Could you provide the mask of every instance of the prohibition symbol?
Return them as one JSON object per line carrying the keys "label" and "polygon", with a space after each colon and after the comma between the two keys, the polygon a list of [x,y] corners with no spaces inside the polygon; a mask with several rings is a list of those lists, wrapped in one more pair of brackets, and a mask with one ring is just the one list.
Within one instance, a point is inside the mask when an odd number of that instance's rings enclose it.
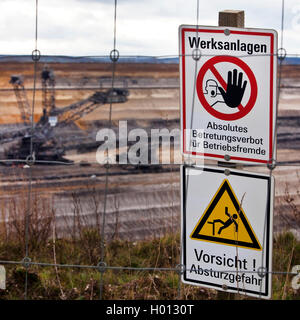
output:
{"label": "prohibition symbol", "polygon": [[[200,102],[207,112],[218,119],[230,121],[237,120],[247,115],[254,106],[257,98],[257,83],[254,74],[248,65],[239,58],[230,56],[217,56],[208,60],[201,68],[197,77],[196,87],[198,96]],[[213,107],[214,105],[208,102],[208,92],[211,97],[217,97],[217,94],[224,99],[223,103],[225,103],[231,113],[224,113],[217,110]],[[216,67],[217,65],[221,66],[222,63],[231,64],[233,71],[228,71],[227,83]],[[246,105],[241,104],[247,86],[250,86],[250,95]],[[210,71],[216,79],[210,79],[204,82],[204,78],[208,71]],[[238,73],[237,68],[238,67],[243,71]],[[249,82],[242,79],[248,77]]]}

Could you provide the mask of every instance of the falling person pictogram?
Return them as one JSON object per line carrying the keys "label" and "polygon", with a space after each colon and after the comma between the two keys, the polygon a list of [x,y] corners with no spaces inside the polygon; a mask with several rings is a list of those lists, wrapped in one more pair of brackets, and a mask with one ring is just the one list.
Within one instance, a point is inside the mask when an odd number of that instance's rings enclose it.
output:
{"label": "falling person pictogram", "polygon": [[212,224],[212,234],[215,235],[215,223],[219,222],[220,223],[224,225],[219,228],[218,232],[219,236],[221,234],[222,230],[227,228],[234,223],[235,227],[235,232],[239,231],[238,230],[238,223],[236,222],[237,216],[238,218],[237,214],[230,215],[230,214],[228,211],[228,207],[225,207],[225,215],[226,215],[230,218],[224,222],[224,221],[220,219],[216,219],[210,222],[209,221],[206,223],[211,224]]}

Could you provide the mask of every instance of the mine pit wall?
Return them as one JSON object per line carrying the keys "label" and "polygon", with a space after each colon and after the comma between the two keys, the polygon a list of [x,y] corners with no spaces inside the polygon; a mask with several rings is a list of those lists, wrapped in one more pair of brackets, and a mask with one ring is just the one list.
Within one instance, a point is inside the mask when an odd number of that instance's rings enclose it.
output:
{"label": "mine pit wall", "polygon": [[[122,239],[134,241],[139,240],[158,238],[169,232],[180,232],[180,179],[179,170],[172,172],[168,172],[114,175],[109,177],[109,186],[107,198],[105,229],[105,236],[108,241],[112,239]],[[85,227],[97,228],[101,233],[102,228],[104,192],[103,188],[105,176],[98,176],[94,185],[88,184],[87,179],[75,180],[71,184],[77,188],[71,190],[70,181],[66,184],[54,180],[52,186],[39,192],[34,191],[32,197],[32,213],[31,222],[35,228],[43,227],[53,212],[55,219],[57,238],[78,236]],[[300,239],[299,229],[300,225],[299,209],[300,205],[299,182],[300,172],[296,171],[294,175],[287,174],[290,168],[278,168],[274,171],[275,183],[274,234],[284,231],[292,231]],[[2,193],[0,200],[0,218],[1,232],[9,233],[15,231],[13,224],[16,220],[25,219],[28,202],[27,187],[12,195]],[[1,223],[4,219],[7,223],[5,229]],[[54,191],[54,186],[61,186]],[[52,237],[51,231],[48,237]]]}
{"label": "mine pit wall", "polygon": [[300,168],[291,166],[284,166],[282,167],[278,167],[275,169],[273,174],[275,178],[275,190],[274,213],[274,233],[286,231],[291,231],[300,240]]}
{"label": "mine pit wall", "polygon": [[[7,238],[9,234],[16,231],[15,224],[18,220],[18,228],[24,230],[26,213],[30,209],[30,223],[37,229],[43,226],[54,217],[57,238],[78,236],[86,227],[98,229],[101,233],[102,228],[105,175],[100,175],[94,179],[88,178],[79,178],[56,180],[46,182],[42,181],[33,182],[33,189],[30,208],[28,208],[28,189],[21,184],[17,187],[10,189],[11,193],[2,193],[0,197],[0,217],[1,233],[5,234]],[[170,232],[180,232],[180,195],[179,170],[170,172],[148,173],[128,173],[124,172],[109,176],[109,187],[107,197],[105,227],[105,236],[108,241],[112,239],[140,240],[158,238]],[[51,231],[48,238],[52,237]]]}
{"label": "mine pit wall", "polygon": [[[175,181],[169,184],[159,185],[155,185],[155,175],[152,179],[154,184],[146,188],[141,188],[137,187],[136,190],[109,190],[107,200],[105,230],[106,239],[118,238],[129,240],[143,240],[147,239],[158,238],[169,232],[180,232],[180,181],[178,175]],[[68,194],[60,195],[54,195],[54,208],[56,215],[56,229],[58,237],[70,236],[70,232],[80,232],[75,228],[87,226],[101,229],[102,224],[103,202],[103,192],[98,198],[99,202],[97,203],[92,195],[83,192],[76,195],[74,200],[74,195]],[[298,192],[293,192],[294,188],[286,189],[279,181],[274,184],[278,186],[275,196],[273,228],[274,234],[286,231],[292,231],[296,237],[300,240],[300,218],[299,214],[300,202],[300,196]],[[79,214],[80,220],[80,226],[77,219]]]}
{"label": "mine pit wall", "polygon": [[274,223],[273,230],[275,234],[287,231],[292,232],[296,237],[296,238],[300,240],[300,217],[299,215],[300,201],[299,197],[293,201],[293,203],[288,202],[285,196],[279,196],[275,198],[274,219]]}
{"label": "mine pit wall", "polygon": [[[105,235],[107,240],[117,237],[121,239],[134,240],[141,240],[160,237],[168,232],[179,231],[180,223],[180,187],[178,177],[178,172],[164,172],[156,174],[149,173],[110,176],[106,207],[105,226]],[[103,186],[105,177],[98,177],[99,184],[84,190],[73,193],[65,192],[54,196],[54,203],[56,215],[56,223],[58,236],[66,236],[70,232],[81,232],[75,229],[85,225],[97,228],[101,230],[102,226],[104,199],[104,190]],[[81,218],[76,220],[78,213]]]}
{"label": "mine pit wall", "polygon": [[[135,193],[112,193],[108,194],[105,221],[105,236],[107,240],[119,238],[129,240],[143,240],[151,238],[159,238],[169,232],[178,232],[180,224],[180,200],[178,187],[173,191],[164,189],[152,191],[142,191]],[[78,194],[78,199],[81,199],[79,207],[77,202],[69,204],[75,199],[69,195],[56,197],[55,205],[56,217],[56,229],[58,237],[70,236],[70,233],[79,235],[80,231],[87,227],[91,227],[96,228],[101,231],[103,215],[103,202],[98,208],[88,195]]]}

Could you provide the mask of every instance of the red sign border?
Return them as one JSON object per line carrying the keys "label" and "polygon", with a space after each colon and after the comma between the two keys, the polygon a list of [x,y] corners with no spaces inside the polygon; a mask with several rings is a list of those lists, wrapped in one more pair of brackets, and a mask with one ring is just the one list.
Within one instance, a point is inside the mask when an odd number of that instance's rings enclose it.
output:
{"label": "red sign border", "polygon": [[[271,41],[270,64],[270,114],[269,137],[269,160],[264,160],[241,157],[231,156],[231,160],[247,161],[251,162],[264,163],[272,163],[273,143],[273,135],[272,137],[273,129],[273,86],[274,62],[273,58],[274,54],[274,34],[270,32],[248,31],[233,30],[229,28],[226,29],[229,29],[231,34],[249,35],[258,36],[269,36]],[[199,29],[186,27],[181,29],[181,39],[182,41],[181,45],[182,53],[181,51],[182,67],[182,106],[183,110],[182,114],[183,126],[183,153],[187,154],[211,157],[217,158],[224,159],[224,156],[215,154],[207,153],[200,153],[188,151],[186,149],[186,140],[185,136],[186,124],[186,94],[185,71],[185,32],[192,32],[215,33],[224,33],[224,30],[220,29]]]}

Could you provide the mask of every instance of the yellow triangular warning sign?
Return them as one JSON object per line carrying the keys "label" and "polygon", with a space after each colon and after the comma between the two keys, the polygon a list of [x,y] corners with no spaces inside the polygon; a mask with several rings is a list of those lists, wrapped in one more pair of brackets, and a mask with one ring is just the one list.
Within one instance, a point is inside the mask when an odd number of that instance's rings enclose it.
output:
{"label": "yellow triangular warning sign", "polygon": [[261,246],[233,190],[227,179],[225,179],[210,202],[208,206],[191,234],[191,239],[213,242],[220,244],[230,245],[257,250],[262,250]]}

